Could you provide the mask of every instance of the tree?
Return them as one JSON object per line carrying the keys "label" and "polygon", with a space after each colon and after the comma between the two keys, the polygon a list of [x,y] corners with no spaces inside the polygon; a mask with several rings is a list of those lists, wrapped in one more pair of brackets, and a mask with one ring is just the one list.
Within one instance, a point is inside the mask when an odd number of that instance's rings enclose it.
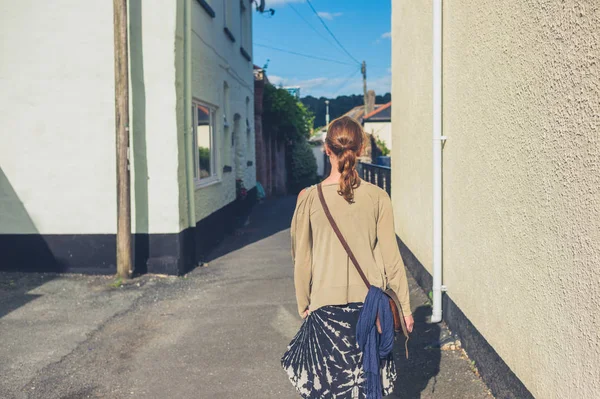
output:
{"label": "tree", "polygon": [[289,190],[296,193],[306,186],[316,183],[317,179],[317,167],[316,160],[307,141],[309,137],[313,126],[314,116],[303,104],[285,90],[268,84],[264,87],[263,106],[263,130],[269,133],[279,141],[283,141],[287,148],[286,154],[288,181]]}
{"label": "tree", "polygon": [[[355,107],[363,104],[364,99],[362,94],[360,95],[339,96],[334,99],[329,99],[330,103],[329,108],[331,120],[341,116]],[[315,126],[325,126],[325,116],[326,112],[325,101],[328,98],[322,97],[318,98],[311,96],[306,96],[301,99],[301,101],[307,108],[311,112],[315,115]],[[387,93],[382,96],[376,96],[376,104],[384,104],[391,101],[391,93]]]}

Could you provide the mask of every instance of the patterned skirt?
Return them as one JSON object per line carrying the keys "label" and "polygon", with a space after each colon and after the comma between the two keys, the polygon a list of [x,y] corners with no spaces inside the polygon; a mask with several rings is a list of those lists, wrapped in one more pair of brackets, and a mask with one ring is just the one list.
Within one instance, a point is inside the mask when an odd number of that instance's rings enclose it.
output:
{"label": "patterned skirt", "polygon": [[[281,361],[283,367],[292,383],[300,395],[306,399],[366,399],[366,379],[363,375],[362,362],[362,354],[355,339],[355,331],[362,303],[353,303],[348,305],[338,306],[326,306],[318,309],[310,314],[304,321],[299,331],[289,345]],[[392,393],[397,375],[394,361],[391,353],[388,358],[381,360],[383,395],[388,395]]]}

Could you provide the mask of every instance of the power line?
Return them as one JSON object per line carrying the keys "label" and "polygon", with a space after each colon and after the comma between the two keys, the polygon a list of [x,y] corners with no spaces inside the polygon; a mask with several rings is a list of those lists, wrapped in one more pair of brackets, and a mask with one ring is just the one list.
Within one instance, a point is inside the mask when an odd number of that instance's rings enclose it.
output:
{"label": "power line", "polygon": [[305,54],[292,51],[279,48],[266,45],[262,44],[254,43],[255,46],[266,48],[278,51],[295,55],[313,59],[318,60],[330,62],[345,65],[354,65],[352,64],[332,59]]}
{"label": "power line", "polygon": [[337,46],[328,39],[311,24],[308,20],[304,18],[301,14],[293,5],[293,4],[289,3],[288,5],[292,8],[295,13],[304,21],[309,28],[310,28],[325,41],[331,45],[339,51],[342,51]]}
{"label": "power line", "polygon": [[328,32],[333,38],[343,51],[353,60],[358,64],[361,64],[356,58],[351,55],[339,41],[326,24],[315,9],[311,3],[310,0],[305,0],[308,2],[307,3],[314,13],[319,19],[322,24]]}
{"label": "power line", "polygon": [[331,98],[335,97],[339,92],[361,69],[359,67],[358,69],[354,70],[342,83],[336,90],[332,95]]}

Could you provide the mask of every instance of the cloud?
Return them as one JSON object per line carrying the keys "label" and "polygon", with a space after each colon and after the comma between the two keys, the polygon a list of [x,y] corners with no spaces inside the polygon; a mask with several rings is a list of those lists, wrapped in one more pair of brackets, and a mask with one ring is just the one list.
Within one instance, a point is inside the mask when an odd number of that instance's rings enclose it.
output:
{"label": "cloud", "polygon": [[382,39],[391,39],[391,32],[385,32],[387,33],[383,33],[381,36]]}
{"label": "cloud", "polygon": [[285,78],[275,75],[268,75],[268,79],[270,83],[277,86],[280,84],[284,84]]}
{"label": "cloud", "polygon": [[344,14],[340,12],[331,13],[329,12],[318,12],[318,14],[321,18],[329,20],[333,20],[336,17],[342,16]]}

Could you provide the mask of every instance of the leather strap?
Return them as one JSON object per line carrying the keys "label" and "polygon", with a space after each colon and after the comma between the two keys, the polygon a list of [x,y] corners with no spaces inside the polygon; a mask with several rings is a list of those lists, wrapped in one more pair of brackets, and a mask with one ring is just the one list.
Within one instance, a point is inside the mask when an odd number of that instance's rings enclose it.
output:
{"label": "leather strap", "polygon": [[343,236],[331,214],[326,202],[323,194],[322,185],[318,183],[317,187],[319,198],[325,213],[334,231],[338,238],[358,272],[368,289],[372,286],[371,285],[362,270],[357,260],[349,246]]}

